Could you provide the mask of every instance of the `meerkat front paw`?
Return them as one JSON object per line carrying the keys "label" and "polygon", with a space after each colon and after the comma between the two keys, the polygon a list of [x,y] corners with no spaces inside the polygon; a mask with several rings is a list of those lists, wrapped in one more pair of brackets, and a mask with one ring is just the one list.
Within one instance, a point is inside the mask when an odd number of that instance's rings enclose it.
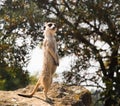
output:
{"label": "meerkat front paw", "polygon": [[57,66],[59,66],[59,63],[54,64]]}
{"label": "meerkat front paw", "polygon": [[58,66],[59,66],[59,62],[58,61],[54,61],[55,65]]}

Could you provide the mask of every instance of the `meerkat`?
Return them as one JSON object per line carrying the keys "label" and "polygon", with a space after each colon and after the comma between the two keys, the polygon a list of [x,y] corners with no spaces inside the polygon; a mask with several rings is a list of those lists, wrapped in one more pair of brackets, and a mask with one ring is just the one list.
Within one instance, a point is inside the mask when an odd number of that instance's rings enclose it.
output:
{"label": "meerkat", "polygon": [[59,64],[59,58],[57,50],[57,45],[56,41],[55,36],[57,29],[56,24],[52,22],[47,22],[46,24],[45,22],[44,29],[44,34],[43,32],[44,37],[42,51],[43,49],[43,62],[42,71],[38,80],[33,90],[30,94],[18,94],[19,96],[28,97],[32,97],[37,90],[39,86],[43,87],[44,89],[44,94],[46,101],[50,99],[48,98],[47,93],[50,87],[52,82],[53,74],[55,73],[56,69]]}

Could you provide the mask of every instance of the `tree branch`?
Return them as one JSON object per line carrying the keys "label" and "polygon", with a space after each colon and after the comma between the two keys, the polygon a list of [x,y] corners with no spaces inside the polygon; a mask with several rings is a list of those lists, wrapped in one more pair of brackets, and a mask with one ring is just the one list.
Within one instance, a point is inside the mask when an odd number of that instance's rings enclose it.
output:
{"label": "tree branch", "polygon": [[101,36],[101,38],[111,46],[112,46],[111,41],[109,39],[105,39],[108,38],[110,37],[106,34],[99,31],[100,30],[93,25],[89,23],[91,22],[86,21],[88,20],[83,19],[83,21],[89,25],[90,27],[94,28],[94,32],[99,35]]}
{"label": "tree branch", "polygon": [[102,58],[99,53],[99,52],[96,47],[97,46],[95,46],[92,44],[81,35],[80,36],[80,32],[76,33],[74,33],[73,36],[81,42],[83,42],[83,43],[91,48],[93,54],[95,55],[99,62],[104,76],[106,76],[106,71]]}

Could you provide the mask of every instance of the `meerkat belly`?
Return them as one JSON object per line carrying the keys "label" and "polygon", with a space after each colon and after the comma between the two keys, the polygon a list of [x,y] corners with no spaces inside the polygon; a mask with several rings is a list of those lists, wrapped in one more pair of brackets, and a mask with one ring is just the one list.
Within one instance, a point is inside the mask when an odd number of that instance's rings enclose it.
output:
{"label": "meerkat belly", "polygon": [[45,74],[45,72],[48,76],[49,75],[52,73],[50,72],[54,70],[53,66],[54,68],[55,65],[54,60],[52,56],[51,56],[49,52],[45,51],[44,54],[43,58],[44,56],[43,61],[43,67],[42,68],[43,72],[41,72]]}
{"label": "meerkat belly", "polygon": [[49,52],[46,52],[44,55],[44,64],[48,65],[46,66],[50,68],[51,66],[55,65],[55,60],[54,59]]}

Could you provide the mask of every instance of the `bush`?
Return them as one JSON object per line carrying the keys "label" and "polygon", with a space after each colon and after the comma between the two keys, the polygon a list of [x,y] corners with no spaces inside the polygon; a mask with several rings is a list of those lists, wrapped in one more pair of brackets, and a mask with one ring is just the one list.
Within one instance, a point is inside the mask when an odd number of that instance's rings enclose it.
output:
{"label": "bush", "polygon": [[13,90],[17,89],[21,87],[25,87],[27,84],[28,86],[28,84],[30,80],[29,79],[29,75],[27,71],[23,71],[21,67],[10,67],[3,65],[5,66],[0,67],[0,90]]}

